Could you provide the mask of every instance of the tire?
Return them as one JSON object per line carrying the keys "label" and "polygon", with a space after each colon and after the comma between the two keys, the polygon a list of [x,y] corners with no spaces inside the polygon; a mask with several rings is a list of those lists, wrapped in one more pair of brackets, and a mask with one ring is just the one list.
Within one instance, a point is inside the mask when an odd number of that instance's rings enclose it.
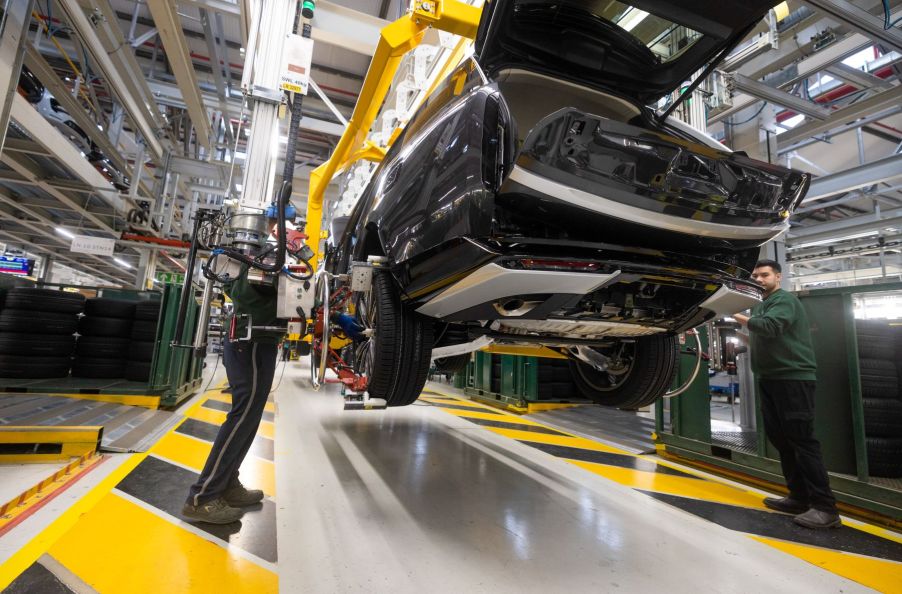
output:
{"label": "tire", "polygon": [[55,357],[67,357],[71,356],[75,347],[75,337],[71,335],[41,335],[21,333],[5,333],[0,333],[0,354],[4,354],[20,356]]}
{"label": "tire", "polygon": [[131,339],[137,341],[155,341],[156,339],[157,321],[142,321],[135,321],[132,327],[131,334]]}
{"label": "tire", "polygon": [[902,437],[869,437],[866,439],[869,476],[892,478],[902,477]]}
{"label": "tire", "polygon": [[859,342],[858,354],[860,358],[881,359],[891,361],[896,360],[896,350],[891,343],[889,346],[882,346],[878,344],[871,344],[869,343],[863,344]]}
{"label": "tire", "polygon": [[78,319],[75,314],[54,312],[42,312],[14,309],[4,309],[0,314],[0,332],[25,333],[47,335],[70,335],[76,332],[78,325]]}
{"label": "tire", "polygon": [[861,393],[863,398],[886,399],[899,399],[899,384],[897,379],[870,380],[866,382],[862,377],[861,388]]}
{"label": "tire", "polygon": [[862,378],[866,376],[872,378],[898,378],[898,373],[896,364],[893,360],[863,358],[859,360],[859,366]]}
{"label": "tire", "polygon": [[902,435],[902,400],[880,399],[872,399],[864,398],[863,403],[865,433],[867,437],[894,437]]}
{"label": "tire", "polygon": [[130,319],[107,317],[85,316],[79,321],[78,330],[79,334],[84,336],[105,337],[115,337],[126,338],[131,335],[133,321]]}
{"label": "tire", "polygon": [[134,317],[135,320],[156,322],[159,318],[161,302],[157,301],[144,301],[138,302],[135,306]]}
{"label": "tire", "polygon": [[70,357],[45,357],[0,355],[0,377],[20,379],[36,379],[59,378],[68,376],[71,362]]}
{"label": "tire", "polygon": [[470,353],[434,359],[434,364],[437,371],[441,373],[459,373],[465,371],[471,359]]}
{"label": "tire", "polygon": [[118,318],[133,319],[135,315],[136,304],[132,301],[107,298],[95,298],[86,300],[85,309],[85,314],[89,317],[95,317]]}
{"label": "tire", "polygon": [[32,288],[12,288],[7,293],[5,307],[13,309],[48,312],[52,312],[76,314],[83,311],[86,298],[80,294],[48,289]]}
{"label": "tire", "polygon": [[151,369],[151,362],[133,361],[129,361],[126,365],[124,375],[125,379],[130,381],[149,382]]}
{"label": "tire", "polygon": [[76,345],[75,352],[76,356],[82,358],[122,359],[124,353],[126,353],[130,342],[128,338],[97,336],[80,336]]}
{"label": "tire", "polygon": [[357,364],[355,370],[368,373],[368,390],[371,397],[385,399],[388,406],[406,406],[416,401],[425,383],[430,363],[433,322],[403,305],[391,276],[385,270],[374,270],[372,290],[367,294],[358,294],[356,301],[358,321],[366,328],[372,328],[376,331],[374,337],[357,345],[355,357]]}
{"label": "tire", "polygon": [[142,362],[151,363],[156,345],[156,341],[136,341],[132,340],[129,345],[128,350],[128,359],[133,362]]}
{"label": "tire", "polygon": [[87,358],[78,357],[73,360],[72,373],[73,377],[111,379],[124,377],[126,361],[121,359]]}
{"label": "tire", "polygon": [[656,335],[636,339],[635,343],[623,343],[624,348],[633,345],[633,353],[627,370],[622,375],[622,379],[605,372],[600,372],[580,360],[570,360],[571,375],[579,393],[600,405],[631,409],[640,408],[652,404],[666,392],[671,383],[676,368],[677,354],[676,337],[669,335]]}

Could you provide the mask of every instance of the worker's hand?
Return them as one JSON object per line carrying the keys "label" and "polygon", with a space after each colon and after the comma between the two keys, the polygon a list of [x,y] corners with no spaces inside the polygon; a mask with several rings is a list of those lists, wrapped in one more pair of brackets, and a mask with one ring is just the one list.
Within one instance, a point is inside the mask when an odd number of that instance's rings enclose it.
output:
{"label": "worker's hand", "polygon": [[741,314],[734,314],[732,317],[739,323],[743,326],[747,326],[749,318],[748,316]]}

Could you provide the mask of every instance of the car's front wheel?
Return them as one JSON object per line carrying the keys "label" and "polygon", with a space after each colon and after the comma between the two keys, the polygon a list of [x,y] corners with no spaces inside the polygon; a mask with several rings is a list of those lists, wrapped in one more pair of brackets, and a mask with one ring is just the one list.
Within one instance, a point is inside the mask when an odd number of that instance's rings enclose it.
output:
{"label": "car's front wheel", "polygon": [[571,359],[570,366],[573,380],[582,395],[598,404],[626,409],[636,409],[652,404],[666,392],[672,381],[677,358],[676,337],[667,335],[657,335],[639,338],[629,342],[624,341],[612,347],[597,350],[607,358],[607,369],[600,370],[581,360]]}
{"label": "car's front wheel", "polygon": [[368,338],[354,344],[353,365],[356,373],[364,375],[368,378],[368,391],[371,398],[383,398],[389,406],[406,406],[417,400],[425,383],[429,369],[432,343],[432,322],[404,305],[401,301],[395,283],[387,271],[375,269],[371,290],[365,293],[358,293],[354,299],[355,316],[360,326],[370,331]]}

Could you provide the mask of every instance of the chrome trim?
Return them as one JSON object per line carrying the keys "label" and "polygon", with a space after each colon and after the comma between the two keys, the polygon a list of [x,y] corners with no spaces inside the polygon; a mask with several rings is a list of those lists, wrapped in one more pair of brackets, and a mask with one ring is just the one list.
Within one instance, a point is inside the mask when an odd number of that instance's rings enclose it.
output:
{"label": "chrome trim", "polygon": [[748,309],[758,304],[761,300],[752,296],[732,289],[724,285],[705,300],[700,307],[711,311],[718,315],[731,315]]}
{"label": "chrome trim", "polygon": [[453,314],[481,304],[513,296],[545,293],[585,295],[609,283],[619,275],[620,271],[609,274],[585,273],[558,271],[511,269],[491,263],[478,269],[442,292],[417,309],[418,313],[439,318]]}
{"label": "chrome trim", "polygon": [[657,213],[625,204],[574,188],[535,174],[519,166],[515,166],[508,179],[547,195],[585,209],[623,220],[661,229],[702,236],[729,239],[764,240],[772,238],[788,230],[788,222],[768,227],[752,227],[728,225]]}

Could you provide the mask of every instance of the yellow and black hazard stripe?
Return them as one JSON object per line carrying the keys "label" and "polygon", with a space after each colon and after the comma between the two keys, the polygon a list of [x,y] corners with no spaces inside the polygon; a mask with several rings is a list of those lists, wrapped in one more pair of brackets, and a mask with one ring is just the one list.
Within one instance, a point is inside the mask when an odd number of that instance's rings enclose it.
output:
{"label": "yellow and black hazard stripe", "polygon": [[203,590],[229,592],[278,592],[274,454],[274,403],[267,402],[267,413],[241,470],[242,482],[264,490],[266,497],[257,508],[248,508],[240,522],[223,526],[184,523],[179,514],[190,485],[196,480],[211,449],[212,443],[230,406],[230,396],[218,389],[206,392],[186,413],[185,418],[146,453],[136,454],[0,567],[0,590],[11,583],[20,591],[38,591],[52,581],[57,591],[74,591],[53,577],[65,574],[68,581],[101,591],[135,591],[172,592],[185,591],[187,584],[203,585]]}
{"label": "yellow and black hazard stripe", "polygon": [[637,454],[549,427],[522,417],[483,405],[467,399],[427,389],[420,399],[445,412],[605,478],[637,490],[653,498],[725,528],[746,534],[756,540],[842,576],[883,592],[902,591],[902,535],[860,521],[844,519],[843,528],[829,531],[814,531],[795,525],[788,516],[771,511],[763,506],[761,494],[647,455]]}

